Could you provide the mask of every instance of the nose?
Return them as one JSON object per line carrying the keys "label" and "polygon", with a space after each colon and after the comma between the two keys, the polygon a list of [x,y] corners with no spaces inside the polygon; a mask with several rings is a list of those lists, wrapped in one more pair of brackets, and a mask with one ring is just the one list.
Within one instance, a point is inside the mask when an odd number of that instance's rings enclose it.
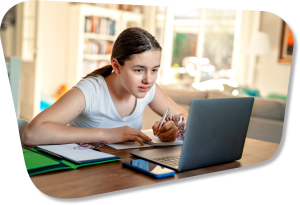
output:
{"label": "nose", "polygon": [[142,83],[146,84],[150,84],[151,82],[151,76],[150,72],[146,72],[143,76],[143,78]]}

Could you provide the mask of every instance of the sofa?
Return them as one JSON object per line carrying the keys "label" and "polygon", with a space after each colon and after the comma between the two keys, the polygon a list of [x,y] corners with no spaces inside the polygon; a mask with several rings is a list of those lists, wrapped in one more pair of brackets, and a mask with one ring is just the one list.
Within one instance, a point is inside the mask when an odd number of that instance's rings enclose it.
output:
{"label": "sofa", "polygon": [[[276,99],[268,99],[257,97],[255,97],[254,103],[250,120],[247,135],[246,137],[270,142],[277,143],[279,144],[282,136],[283,127],[285,111],[286,103],[284,100]],[[241,95],[235,96],[228,92],[214,91],[200,91],[193,89],[174,89],[173,87],[163,86],[162,87],[164,91],[172,100],[178,104],[183,108],[188,111],[192,99],[200,99],[223,98],[246,97],[249,96]],[[155,113],[147,106],[144,113],[143,118],[143,125],[142,129],[150,129],[155,121],[161,119],[161,117]]]}

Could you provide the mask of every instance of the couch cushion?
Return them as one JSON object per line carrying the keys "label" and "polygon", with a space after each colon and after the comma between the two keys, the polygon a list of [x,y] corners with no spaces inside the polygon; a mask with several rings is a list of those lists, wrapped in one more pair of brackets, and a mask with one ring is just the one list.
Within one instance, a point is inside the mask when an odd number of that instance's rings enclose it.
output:
{"label": "couch cushion", "polygon": [[190,105],[190,102],[194,99],[202,99],[207,97],[207,92],[203,91],[191,90],[186,89],[186,90],[173,89],[171,88],[162,87],[163,90],[166,94],[169,97],[175,102],[178,104],[183,104]]}
{"label": "couch cushion", "polygon": [[273,99],[269,99],[255,98],[254,104],[253,106],[252,115],[257,117],[266,118],[270,119],[279,120],[283,121],[284,119],[286,102],[281,100]]}
{"label": "couch cushion", "polygon": [[[267,99],[256,97],[255,98],[252,112],[252,116],[276,120],[280,120],[283,121],[284,119],[286,102],[284,100],[274,99]],[[235,96],[225,92],[210,92],[207,94],[207,98],[225,98],[244,97],[248,97],[250,96],[243,95]]]}
{"label": "couch cushion", "polygon": [[247,137],[250,138],[266,141],[276,143],[280,143],[282,137],[283,125],[283,121],[260,118],[252,116],[250,119],[249,127],[248,128]]}
{"label": "couch cushion", "polygon": [[243,97],[250,97],[246,95],[243,95],[235,96],[228,92],[214,91],[209,91],[207,95],[207,98],[228,98]]}

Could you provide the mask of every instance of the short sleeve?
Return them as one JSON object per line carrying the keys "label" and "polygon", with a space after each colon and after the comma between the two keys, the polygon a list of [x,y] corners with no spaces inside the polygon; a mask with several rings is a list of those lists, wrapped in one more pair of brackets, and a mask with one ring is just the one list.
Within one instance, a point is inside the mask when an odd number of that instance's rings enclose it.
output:
{"label": "short sleeve", "polygon": [[91,108],[94,96],[97,91],[97,84],[98,84],[96,80],[92,78],[86,78],[81,80],[73,87],[80,89],[84,96],[85,100],[85,108],[83,112],[83,113],[87,113]]}

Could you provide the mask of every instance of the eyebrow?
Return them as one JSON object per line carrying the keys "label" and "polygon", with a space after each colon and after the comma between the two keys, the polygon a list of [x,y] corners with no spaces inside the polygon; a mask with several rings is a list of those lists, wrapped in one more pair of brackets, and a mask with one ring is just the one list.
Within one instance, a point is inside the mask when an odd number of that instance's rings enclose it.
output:
{"label": "eyebrow", "polygon": [[[147,68],[146,66],[142,65],[134,65],[136,66],[132,66],[134,67]],[[159,65],[155,66],[152,68],[156,68],[161,66]]]}

